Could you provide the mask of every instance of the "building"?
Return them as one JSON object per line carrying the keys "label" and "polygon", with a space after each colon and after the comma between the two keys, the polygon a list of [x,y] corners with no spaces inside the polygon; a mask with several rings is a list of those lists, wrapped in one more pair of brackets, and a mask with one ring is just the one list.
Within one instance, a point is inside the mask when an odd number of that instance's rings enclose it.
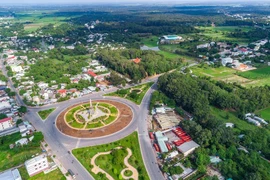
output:
{"label": "building", "polygon": [[28,143],[28,139],[27,138],[23,138],[15,142],[16,145],[21,145],[21,146],[29,144]]}
{"label": "building", "polygon": [[12,119],[10,116],[9,118],[5,118],[1,120],[0,121],[0,131],[13,127],[12,120]]}
{"label": "building", "polygon": [[225,58],[222,58],[221,62],[223,66],[225,66],[229,63],[233,63],[233,59],[229,57]]}
{"label": "building", "polygon": [[135,64],[139,64],[141,61],[141,59],[139,58],[135,58],[137,59],[132,59],[132,60]]}
{"label": "building", "polygon": [[208,48],[210,47],[210,44],[208,43],[204,44],[198,45],[196,47],[197,49]]}
{"label": "building", "polygon": [[180,121],[180,119],[174,114],[176,113],[170,112],[163,114],[155,114],[153,117],[157,122],[161,128],[161,129],[165,130],[163,129],[169,129],[173,127],[178,125]]}
{"label": "building", "polygon": [[49,168],[49,166],[47,158],[45,154],[42,154],[26,161],[25,164],[26,169],[30,177],[31,176],[35,175]]}
{"label": "building", "polygon": [[156,133],[155,131],[155,135],[159,146],[160,150],[162,153],[167,152],[168,152],[168,149],[166,145],[165,141],[168,141],[168,138],[167,137],[163,135],[161,131],[157,131]]}
{"label": "building", "polygon": [[23,70],[21,66],[17,66],[13,65],[14,66],[10,66],[12,71],[13,72],[18,73],[23,71]]}
{"label": "building", "polygon": [[4,110],[11,109],[11,106],[9,102],[5,101],[4,101],[0,103],[0,111]]}
{"label": "building", "polygon": [[177,147],[180,152],[184,154],[184,156],[186,156],[193,152],[198,146],[199,148],[199,146],[196,142],[192,141],[187,141],[189,142],[186,142],[181,145]]}
{"label": "building", "polygon": [[180,36],[174,35],[166,35],[161,37],[160,36],[159,42],[162,44],[177,44],[183,41],[181,40],[184,39]]}
{"label": "building", "polygon": [[95,79],[97,78],[97,76],[93,71],[89,70],[87,72],[88,76],[89,75]]}
{"label": "building", "polygon": [[12,169],[14,170],[10,170],[3,172],[5,173],[0,174],[0,180],[22,180],[21,176],[18,170],[19,169]]}

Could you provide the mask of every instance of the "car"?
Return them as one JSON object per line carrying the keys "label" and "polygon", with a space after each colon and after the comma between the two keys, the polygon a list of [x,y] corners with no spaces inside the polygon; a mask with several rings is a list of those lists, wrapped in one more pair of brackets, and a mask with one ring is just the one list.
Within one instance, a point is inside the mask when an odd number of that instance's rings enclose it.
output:
{"label": "car", "polygon": [[70,169],[68,169],[68,173],[70,174],[72,178],[75,178],[76,177],[72,170]]}

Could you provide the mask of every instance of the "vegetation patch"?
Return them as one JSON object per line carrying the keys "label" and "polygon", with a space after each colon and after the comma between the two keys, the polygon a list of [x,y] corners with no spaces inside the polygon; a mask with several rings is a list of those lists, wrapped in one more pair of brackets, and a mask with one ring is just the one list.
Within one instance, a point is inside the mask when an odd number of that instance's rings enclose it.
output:
{"label": "vegetation patch", "polygon": [[22,180],[66,180],[66,178],[58,168],[57,169],[50,172],[46,174],[43,173],[45,172],[42,172],[38,174],[31,177],[29,177],[29,176],[25,167],[25,166],[18,168],[19,171],[22,178]]}
{"label": "vegetation patch", "polygon": [[10,149],[9,145],[12,144],[16,144],[14,143],[22,138],[19,132],[11,135],[0,137],[0,171],[3,171],[8,169],[19,165],[24,163],[26,160],[30,159],[33,155],[41,153],[40,144],[40,143],[43,139],[43,136],[41,132],[36,132],[32,135],[34,135],[34,139],[26,145],[20,146],[16,146],[12,149]]}
{"label": "vegetation patch", "polygon": [[[146,169],[145,169],[139,146],[138,137],[137,131],[122,139],[112,143],[102,145],[83,148],[75,149],[72,151],[75,156],[80,162],[91,174],[95,179],[103,180],[107,179],[104,174],[98,173],[100,174],[95,174],[90,170],[94,167],[90,164],[92,157],[101,152],[106,152],[111,151],[109,150],[114,150],[111,154],[107,155],[103,155],[98,157],[95,162],[98,165],[115,179],[120,179],[120,174],[124,167],[124,158],[127,155],[126,148],[130,148],[132,151],[132,155],[129,159],[129,163],[135,168],[136,168],[139,174],[139,179],[149,180],[149,178]],[[122,147],[122,149],[115,150],[114,149],[118,147]]]}
{"label": "vegetation patch", "polygon": [[140,105],[144,96],[148,90],[153,84],[153,82],[149,82],[151,83],[146,83],[141,85],[126,89],[122,89],[118,90],[117,91],[112,93],[106,94],[106,96],[116,96],[124,98],[136,103],[136,104]]}
{"label": "vegetation patch", "polygon": [[55,109],[56,108],[50,108],[52,109],[43,110],[38,112],[39,116],[43,119],[41,120],[45,120]]}
{"label": "vegetation patch", "polygon": [[241,76],[249,79],[253,79],[255,80],[257,79],[270,78],[270,67],[265,67],[261,68],[249,71],[237,73]]}

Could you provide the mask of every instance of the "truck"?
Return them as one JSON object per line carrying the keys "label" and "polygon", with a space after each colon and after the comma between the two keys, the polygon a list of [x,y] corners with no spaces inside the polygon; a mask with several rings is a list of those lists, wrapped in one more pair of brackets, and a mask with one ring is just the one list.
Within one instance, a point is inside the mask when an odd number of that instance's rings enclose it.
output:
{"label": "truck", "polygon": [[75,175],[71,169],[68,169],[68,172],[74,180],[75,176]]}

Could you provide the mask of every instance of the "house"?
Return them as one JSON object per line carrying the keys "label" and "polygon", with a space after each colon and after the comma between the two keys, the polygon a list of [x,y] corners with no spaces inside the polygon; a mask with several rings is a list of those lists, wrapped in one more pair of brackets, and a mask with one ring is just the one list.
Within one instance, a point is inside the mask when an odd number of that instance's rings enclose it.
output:
{"label": "house", "polygon": [[16,145],[21,145],[22,146],[28,144],[28,139],[27,138],[23,138],[15,142]]}
{"label": "house", "polygon": [[225,126],[228,127],[233,128],[234,126],[234,124],[232,123],[226,123]]}
{"label": "house", "polygon": [[187,141],[189,142],[186,142],[181,145],[177,147],[180,152],[184,154],[184,156],[186,156],[193,152],[198,146],[199,148],[199,146],[196,142],[192,141]]}
{"label": "house", "polygon": [[135,58],[137,59],[132,59],[132,60],[135,64],[139,64],[141,61],[141,59],[139,58]]}
{"label": "house", "polygon": [[8,170],[3,173],[0,174],[0,180],[22,180],[20,173],[18,170],[19,169],[11,169],[13,170]]}
{"label": "house", "polygon": [[30,177],[39,173],[49,168],[49,166],[47,158],[45,154],[42,154],[26,161],[25,164],[26,169]]}
{"label": "house", "polygon": [[233,63],[233,59],[229,57],[225,58],[222,58],[221,62],[223,66],[225,66],[229,63]]}
{"label": "house", "polygon": [[0,131],[13,127],[12,118],[10,117],[2,119],[0,121]]}
{"label": "house", "polygon": [[208,43],[204,44],[198,45],[196,47],[197,49],[208,48],[210,47],[210,44]]}
{"label": "house", "polygon": [[168,138],[167,137],[163,135],[161,131],[157,131],[156,133],[155,131],[155,135],[159,146],[160,150],[162,153],[167,152],[168,152],[168,149],[166,145],[165,141],[168,141]]}
{"label": "house", "polygon": [[11,67],[10,65],[12,72],[18,73],[23,71],[22,67],[20,66],[12,65]]}
{"label": "house", "polygon": [[95,79],[97,78],[97,76],[93,71],[89,70],[87,72],[88,76],[89,75]]}
{"label": "house", "polygon": [[60,94],[61,97],[66,97],[67,93],[67,90],[64,89],[60,89],[56,91],[58,92],[56,93]]}

